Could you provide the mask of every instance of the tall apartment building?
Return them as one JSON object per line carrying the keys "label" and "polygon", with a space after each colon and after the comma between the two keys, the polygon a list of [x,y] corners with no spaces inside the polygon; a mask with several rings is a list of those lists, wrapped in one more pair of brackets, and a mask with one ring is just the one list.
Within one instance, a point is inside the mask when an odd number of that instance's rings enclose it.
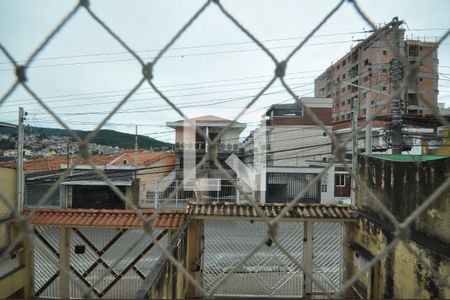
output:
{"label": "tall apartment building", "polygon": [[[359,101],[359,118],[365,118],[368,108],[372,113],[385,102],[393,91],[393,82],[392,67],[393,52],[386,41],[393,42],[393,27],[404,23],[395,18],[380,29],[385,36],[385,42],[381,39],[379,34],[374,33],[354,47],[345,55],[327,69],[315,79],[315,97],[333,98],[333,108],[332,119],[333,123],[346,123],[350,124],[352,107],[352,101]],[[419,59],[431,53],[423,62],[419,68],[416,76],[410,81],[406,90],[401,96],[400,107],[402,114],[421,115],[431,114],[431,110],[427,108],[424,102],[437,104],[438,84],[438,63],[437,52],[432,50],[436,43],[404,39],[405,29],[399,28],[399,54],[407,59],[410,64],[414,63]],[[382,110],[381,115],[387,115],[391,113],[391,107]],[[371,107],[365,107],[367,102]],[[418,93],[423,94],[421,98]]]}

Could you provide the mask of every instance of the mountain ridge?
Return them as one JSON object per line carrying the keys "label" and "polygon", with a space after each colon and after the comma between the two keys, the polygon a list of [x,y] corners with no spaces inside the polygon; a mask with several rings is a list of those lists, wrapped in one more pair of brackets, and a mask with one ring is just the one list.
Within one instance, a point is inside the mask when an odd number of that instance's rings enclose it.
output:
{"label": "mountain ridge", "polygon": [[[116,146],[126,149],[130,149],[135,147],[135,135],[114,130],[108,129],[101,129],[96,136],[91,142],[96,144],[115,147]],[[71,136],[66,129],[53,128],[29,126],[25,126],[25,134],[37,134],[44,137],[53,136]],[[173,146],[173,144],[160,141],[159,140],[142,135],[138,135],[138,148],[148,150],[157,148],[158,149],[168,148]],[[13,135],[17,134],[17,128],[11,127],[0,127],[0,133]],[[78,130],[73,130],[83,139],[92,131]]]}

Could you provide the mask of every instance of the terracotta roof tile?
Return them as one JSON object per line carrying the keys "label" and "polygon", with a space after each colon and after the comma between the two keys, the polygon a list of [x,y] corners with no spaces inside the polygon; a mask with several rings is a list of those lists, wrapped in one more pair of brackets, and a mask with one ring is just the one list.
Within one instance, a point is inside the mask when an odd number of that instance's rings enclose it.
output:
{"label": "terracotta roof tile", "polygon": [[[59,209],[41,208],[36,211],[32,218],[32,224],[37,225],[49,225],[73,227],[142,227],[143,223],[133,211],[129,210],[99,209]],[[178,211],[161,211],[151,225],[160,228],[177,228],[184,222],[184,212]],[[153,214],[155,210],[141,210],[142,214],[147,218]],[[31,209],[25,209],[22,215],[27,216],[33,210]]]}
{"label": "terracotta roof tile", "polygon": [[[24,162],[24,171],[38,171],[57,170],[61,169],[61,165],[67,165],[67,156],[53,156]],[[130,165],[134,162],[134,152],[128,152],[112,155],[95,155],[91,157],[95,165],[105,165],[109,164],[116,165],[123,165],[123,161],[127,160]],[[137,157],[138,158],[137,165],[149,165],[154,163],[163,158],[169,159],[168,165],[173,165],[175,162],[175,158],[173,154],[168,152],[151,152],[139,151]],[[15,162],[1,162],[0,166],[7,167],[15,167]],[[80,165],[85,165],[88,163],[84,160],[80,160]],[[72,163],[75,158],[71,158],[70,163]]]}
{"label": "terracotta roof tile", "polygon": [[[190,202],[186,210],[186,215],[196,218],[215,217],[231,217],[254,218],[260,218],[255,208],[251,204],[222,203]],[[285,216],[285,218],[296,219],[313,219],[356,219],[358,215],[354,207],[349,205],[313,204],[296,204]],[[260,209],[264,212],[267,217],[273,218],[280,214],[287,204],[267,204],[263,205],[259,205]]]}

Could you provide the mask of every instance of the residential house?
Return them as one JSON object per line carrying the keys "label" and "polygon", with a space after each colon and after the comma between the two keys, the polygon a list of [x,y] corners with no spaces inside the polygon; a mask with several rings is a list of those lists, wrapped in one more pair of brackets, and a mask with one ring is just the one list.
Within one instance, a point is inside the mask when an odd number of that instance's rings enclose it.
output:
{"label": "residential house", "polygon": [[[177,185],[184,180],[184,171],[192,168],[201,161],[204,156],[208,154],[209,148],[208,141],[201,135],[197,131],[199,130],[213,141],[221,131],[227,128],[226,132],[221,137],[217,142],[217,159],[219,163],[234,180],[236,180],[236,174],[225,161],[233,154],[238,155],[240,147],[239,134],[245,129],[246,124],[211,115],[198,117],[189,119],[188,122],[195,123],[195,128],[186,125],[185,121],[181,120],[173,122],[167,122],[168,127],[175,129],[175,152],[176,164],[175,169],[176,173],[174,179],[178,181]],[[214,162],[208,159],[202,167],[196,169],[196,173],[197,179],[208,179],[207,188],[198,186],[198,185],[192,190],[183,189],[181,198],[195,198],[205,200],[236,201],[239,196],[235,189],[229,181],[217,167]],[[164,188],[165,190],[174,188],[174,184],[166,184]],[[186,159],[187,152],[193,157]]]}
{"label": "residential house", "polygon": [[[319,98],[306,97],[289,104],[274,104],[266,111],[263,125],[250,134],[244,142],[244,146],[246,150],[246,156],[252,156],[252,147],[265,147],[255,141],[257,134],[265,134],[266,180],[266,192],[261,195],[261,202],[288,202],[293,200],[317,175],[323,171],[324,165],[332,155],[332,142],[324,129],[317,125],[305,111],[303,105],[307,106],[317,117],[330,132],[331,130],[332,98]],[[328,172],[312,187],[301,197],[301,202],[310,203],[329,203],[334,202],[334,170]],[[247,164],[253,164],[252,159],[246,159]]]}
{"label": "residential house", "polygon": [[[63,180],[60,185],[44,204],[39,202],[52,185],[65,171],[73,160],[62,157],[56,157],[26,162],[24,168],[26,172],[25,199],[25,206],[31,207],[37,205],[45,207],[80,208],[106,208],[123,209],[128,208],[110,187],[108,183],[99,176],[85,160],[81,160],[68,177]],[[156,181],[164,179],[173,169],[175,160],[173,154],[166,152],[149,152],[140,150],[136,151],[128,151],[117,155],[105,156],[92,156],[92,160],[97,169],[101,171],[116,188],[138,207],[145,207],[148,202],[147,194],[154,189]]]}

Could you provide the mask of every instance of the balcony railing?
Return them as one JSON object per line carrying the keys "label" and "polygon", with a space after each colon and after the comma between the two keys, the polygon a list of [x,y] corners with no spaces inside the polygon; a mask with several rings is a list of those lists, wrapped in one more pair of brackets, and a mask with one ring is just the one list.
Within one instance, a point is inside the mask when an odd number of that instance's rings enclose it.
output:
{"label": "balcony railing", "polygon": [[[181,151],[184,150],[193,150],[201,152],[205,152],[207,147],[207,143],[205,142],[197,142],[193,143],[176,143],[175,146],[175,150]],[[236,143],[219,143],[218,146],[220,152],[237,152],[239,149],[240,145]]]}

